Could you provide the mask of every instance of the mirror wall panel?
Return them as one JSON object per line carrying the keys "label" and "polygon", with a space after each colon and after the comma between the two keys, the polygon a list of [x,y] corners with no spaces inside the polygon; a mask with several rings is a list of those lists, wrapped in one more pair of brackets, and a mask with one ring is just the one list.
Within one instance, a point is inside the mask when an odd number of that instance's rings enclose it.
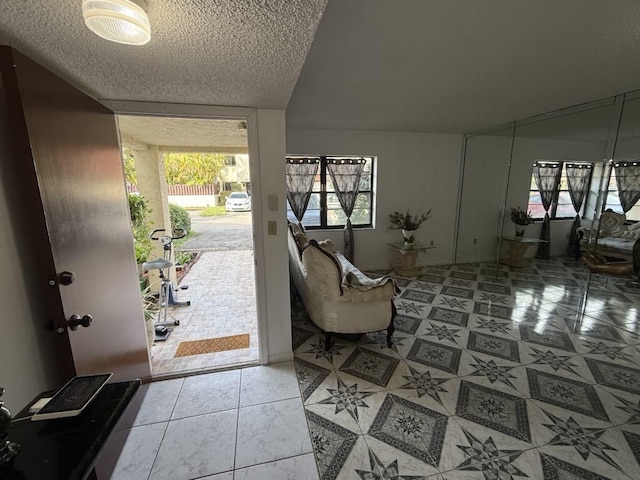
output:
{"label": "mirror wall panel", "polygon": [[[640,94],[635,93],[614,97],[516,122],[507,127],[501,127],[487,133],[466,135],[459,204],[457,237],[454,264],[494,261],[497,266],[505,253],[504,237],[513,237],[514,228],[509,215],[511,207],[528,208],[532,179],[533,164],[537,161],[574,162],[588,162],[593,164],[593,174],[582,212],[582,226],[598,225],[597,221],[605,206],[606,188],[609,182],[611,160],[640,160]],[[562,219],[554,219],[550,225],[550,257],[564,256],[571,272],[563,279],[540,279],[546,290],[570,310],[579,312],[591,309],[594,315],[608,307],[585,303],[589,290],[603,286],[602,278],[592,274],[582,262],[576,262],[567,257],[569,240],[574,215],[571,206]],[[542,221],[538,221],[529,227],[525,236],[539,239]],[[632,307],[629,314],[635,320],[638,316],[635,304],[639,296],[631,300]],[[529,250],[527,257],[535,256],[534,248]],[[614,303],[623,301],[612,296]],[[592,297],[597,298],[602,292],[596,292]]]}
{"label": "mirror wall panel", "polygon": [[[533,166],[536,161],[593,163],[594,167],[591,185],[598,188],[603,162],[606,157],[610,126],[614,109],[613,100],[590,108],[582,107],[550,118],[534,119],[516,124],[505,208],[507,213],[504,217],[502,233],[506,236],[513,235],[513,227],[508,214],[511,207],[528,208],[532,177]],[[562,215],[559,207],[557,217],[550,225],[550,255],[555,256],[566,255],[569,239],[569,234],[575,213],[572,207]],[[539,238],[542,222],[538,220],[527,229],[527,237]],[[592,201],[595,195],[587,195],[587,202]],[[593,211],[587,207],[587,212]]]}
{"label": "mirror wall panel", "polygon": [[513,129],[509,126],[492,132],[467,137],[466,141],[458,223],[458,233],[455,263],[490,262],[496,259],[498,245],[498,236],[501,229],[500,215],[508,182],[508,171]]}

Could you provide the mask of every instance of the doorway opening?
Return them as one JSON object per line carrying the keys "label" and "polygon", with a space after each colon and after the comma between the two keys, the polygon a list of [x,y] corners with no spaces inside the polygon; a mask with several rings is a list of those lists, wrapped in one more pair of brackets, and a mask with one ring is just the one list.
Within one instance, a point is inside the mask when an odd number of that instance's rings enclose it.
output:
{"label": "doorway opening", "polygon": [[[142,226],[133,224],[136,255],[141,281],[141,298],[144,308],[152,377],[174,376],[258,363],[260,359],[256,299],[250,167],[246,122],[237,120],[127,115],[118,115],[118,119],[127,187],[130,204],[143,209],[146,216]],[[161,301],[161,271],[171,293],[168,302]],[[187,237],[167,242],[167,237],[178,238],[183,229]],[[149,235],[156,230],[154,238]]]}

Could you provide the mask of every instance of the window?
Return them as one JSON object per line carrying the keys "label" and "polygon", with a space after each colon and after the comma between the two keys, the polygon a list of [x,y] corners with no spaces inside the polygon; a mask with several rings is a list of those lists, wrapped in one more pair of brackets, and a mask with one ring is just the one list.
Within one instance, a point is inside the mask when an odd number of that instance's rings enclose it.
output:
{"label": "window", "polygon": [[236,160],[235,156],[226,156],[224,162],[226,166],[235,166],[236,164]]}
{"label": "window", "polygon": [[[558,189],[555,193],[555,197],[549,210],[549,215],[550,219],[571,219],[575,217],[576,213],[572,204],[568,184],[566,166],[563,162],[536,162],[534,166],[539,164],[548,165],[559,165],[562,170],[560,182]],[[537,187],[534,171],[532,172],[530,186],[528,209],[535,220],[542,220],[545,215],[545,210],[542,202],[541,195]],[[592,163],[586,162],[569,162],[574,165],[592,165]],[[582,217],[586,202],[583,203],[580,214]]]}
{"label": "window", "polygon": [[[609,180],[605,209],[610,209],[617,213],[624,214],[619,198],[616,178],[615,173],[615,169],[611,167],[611,174]],[[637,202],[625,215],[627,220],[640,221],[640,202]]]}
{"label": "window", "polygon": [[[351,216],[351,223],[354,228],[372,227],[374,197],[373,182],[375,163],[375,159],[371,157],[337,156],[321,156],[315,157],[290,155],[286,158],[317,158],[320,164],[318,173],[314,181],[311,196],[302,223],[306,229],[338,229],[343,228],[346,222],[346,216],[340,204],[330,175],[327,168],[327,161],[342,159],[364,159],[365,163],[359,185],[359,189],[354,210]],[[287,216],[290,221],[297,222],[296,218],[287,201]]]}

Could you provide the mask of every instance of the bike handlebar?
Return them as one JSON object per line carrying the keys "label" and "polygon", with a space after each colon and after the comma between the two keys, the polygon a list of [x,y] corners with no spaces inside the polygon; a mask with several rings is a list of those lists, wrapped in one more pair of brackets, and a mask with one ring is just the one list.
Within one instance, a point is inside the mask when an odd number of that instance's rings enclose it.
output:
{"label": "bike handlebar", "polygon": [[[167,237],[171,238],[172,241],[178,239],[185,237],[187,234],[186,230],[182,228],[175,228],[177,229],[173,229],[172,234],[171,236],[167,235]],[[159,236],[156,235],[159,233],[164,232],[167,230],[165,229],[154,229],[150,235],[151,240],[159,240]]]}

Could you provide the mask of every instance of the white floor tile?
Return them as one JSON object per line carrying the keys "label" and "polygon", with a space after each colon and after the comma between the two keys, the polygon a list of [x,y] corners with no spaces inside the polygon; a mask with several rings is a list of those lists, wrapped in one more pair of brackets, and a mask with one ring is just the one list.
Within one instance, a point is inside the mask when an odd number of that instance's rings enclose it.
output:
{"label": "white floor tile", "polygon": [[240,394],[240,407],[293,398],[300,397],[300,392],[294,367],[292,362],[288,362],[278,364],[242,369],[241,389]]}
{"label": "white floor tile", "polygon": [[303,406],[300,398],[286,400],[246,407],[239,409],[237,447],[236,454],[236,468],[241,468],[294,456],[310,453],[312,449]]}
{"label": "white floor tile", "polygon": [[135,427],[129,430],[118,432],[113,439],[114,442],[125,442],[121,453],[110,480],[135,480],[148,478],[150,472],[167,426],[167,422],[162,423],[157,423]]}
{"label": "white floor tile", "polygon": [[187,480],[229,471],[233,469],[237,421],[237,411],[232,409],[227,411],[176,420],[170,422],[151,473],[150,480]]}
{"label": "white floor tile", "polygon": [[308,454],[289,458],[242,469],[236,470],[234,476],[234,480],[318,480],[318,473],[314,455]]}
{"label": "white floor tile", "polygon": [[135,426],[165,421],[169,420],[173,411],[178,396],[184,380],[183,378],[179,378],[152,383],[148,385],[146,393],[133,425]]}
{"label": "white floor tile", "polygon": [[172,419],[199,415],[237,408],[239,404],[240,370],[233,370],[193,376],[185,378],[183,386],[177,400]]}

